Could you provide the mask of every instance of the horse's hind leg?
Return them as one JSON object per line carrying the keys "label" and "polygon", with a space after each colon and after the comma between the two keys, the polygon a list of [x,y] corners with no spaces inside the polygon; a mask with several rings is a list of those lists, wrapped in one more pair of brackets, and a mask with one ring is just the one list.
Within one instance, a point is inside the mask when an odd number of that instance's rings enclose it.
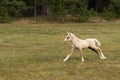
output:
{"label": "horse's hind leg", "polygon": [[94,51],[94,52],[98,54],[101,59],[105,59],[106,57],[103,55],[102,50],[98,47],[90,47],[88,48]]}
{"label": "horse's hind leg", "polygon": [[71,51],[71,53],[67,55],[65,59],[63,61],[69,60],[68,59],[74,52],[75,48],[72,48]]}
{"label": "horse's hind leg", "polygon": [[96,55],[99,55],[99,51],[98,53],[97,49],[89,47],[88,48],[90,49],[96,53],[98,54]]}
{"label": "horse's hind leg", "polygon": [[100,53],[100,58],[102,59],[106,59],[106,58],[102,52],[102,51],[98,46],[98,49]]}

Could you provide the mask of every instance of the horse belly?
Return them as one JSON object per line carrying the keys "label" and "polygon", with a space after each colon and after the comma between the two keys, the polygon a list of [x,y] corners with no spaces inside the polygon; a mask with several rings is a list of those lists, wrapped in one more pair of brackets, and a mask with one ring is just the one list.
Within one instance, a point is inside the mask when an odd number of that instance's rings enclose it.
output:
{"label": "horse belly", "polygon": [[81,43],[81,48],[84,49],[89,47],[89,44],[85,41]]}

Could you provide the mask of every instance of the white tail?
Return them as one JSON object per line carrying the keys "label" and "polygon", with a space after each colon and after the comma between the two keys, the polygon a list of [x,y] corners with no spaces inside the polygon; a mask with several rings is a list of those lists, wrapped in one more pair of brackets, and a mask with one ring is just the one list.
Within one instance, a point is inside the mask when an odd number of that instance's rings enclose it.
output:
{"label": "white tail", "polygon": [[94,40],[96,44],[96,46],[101,46],[101,43],[96,39],[94,39]]}

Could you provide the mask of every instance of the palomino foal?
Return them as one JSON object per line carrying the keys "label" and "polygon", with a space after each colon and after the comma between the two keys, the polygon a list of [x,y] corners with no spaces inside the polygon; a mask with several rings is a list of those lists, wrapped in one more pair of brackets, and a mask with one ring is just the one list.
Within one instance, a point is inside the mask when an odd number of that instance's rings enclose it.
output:
{"label": "palomino foal", "polygon": [[84,61],[84,59],[82,51],[83,49],[88,48],[92,50],[98,54],[101,60],[102,59],[106,59],[106,58],[103,54],[100,48],[96,46],[100,46],[101,44],[98,40],[94,38],[92,39],[87,39],[83,40],[79,39],[72,33],[68,33],[68,34],[64,40],[65,42],[70,41],[72,42],[72,46],[71,53],[67,55],[67,56],[63,61],[69,60],[67,59],[72,55],[76,48],[77,49],[81,52],[80,53],[82,60],[83,63]]}

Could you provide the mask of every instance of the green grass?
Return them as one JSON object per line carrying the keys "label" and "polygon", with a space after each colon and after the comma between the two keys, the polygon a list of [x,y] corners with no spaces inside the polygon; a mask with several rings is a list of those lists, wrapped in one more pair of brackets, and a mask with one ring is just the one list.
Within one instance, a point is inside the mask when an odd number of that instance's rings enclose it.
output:
{"label": "green grass", "polygon": [[[5,25],[0,25],[0,80],[120,80],[120,23],[98,23],[100,24],[94,23],[85,23],[81,24],[30,24],[28,25],[24,24],[16,25],[12,24],[8,25],[4,24]],[[79,51],[77,51],[72,55],[68,61],[64,62],[62,60],[66,57],[69,52],[71,48],[71,45],[68,41],[65,45],[63,41],[66,35],[66,31],[71,32],[72,32],[82,39],[90,38],[94,37],[98,39],[102,44],[101,48],[102,48],[104,55],[108,58],[105,60],[101,60],[95,53],[90,50],[87,49],[83,51],[85,59],[85,63],[81,62],[81,59],[79,55]]]}

